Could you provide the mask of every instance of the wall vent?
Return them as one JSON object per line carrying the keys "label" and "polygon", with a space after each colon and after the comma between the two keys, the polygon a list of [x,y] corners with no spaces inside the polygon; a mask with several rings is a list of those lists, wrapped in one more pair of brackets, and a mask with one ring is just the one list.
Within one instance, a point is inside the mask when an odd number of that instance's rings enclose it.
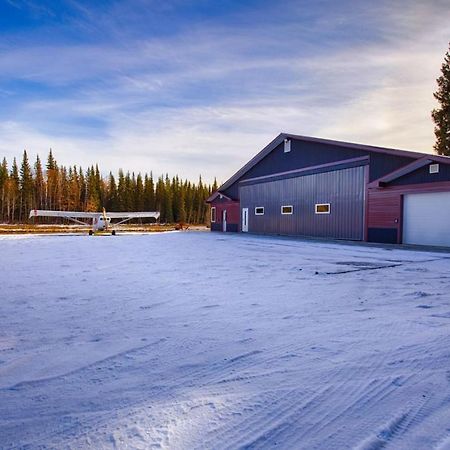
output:
{"label": "wall vent", "polygon": [[284,153],[290,152],[291,150],[291,140],[289,139],[284,139]]}
{"label": "wall vent", "polygon": [[433,164],[430,164],[429,169],[429,173],[432,174],[439,173],[439,164],[437,163]]}

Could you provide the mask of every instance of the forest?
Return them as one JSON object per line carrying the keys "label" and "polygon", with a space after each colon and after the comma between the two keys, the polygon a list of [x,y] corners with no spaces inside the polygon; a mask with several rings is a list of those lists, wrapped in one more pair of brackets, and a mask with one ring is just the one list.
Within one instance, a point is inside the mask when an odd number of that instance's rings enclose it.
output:
{"label": "forest", "polygon": [[218,187],[216,181],[211,185],[204,184],[200,175],[197,183],[180,179],[177,175],[171,178],[166,174],[154,179],[152,173],[131,173],[120,169],[116,176],[111,172],[105,177],[97,165],[89,167],[86,171],[76,165],[69,167],[58,164],[51,149],[44,165],[38,155],[34,163],[30,162],[27,152],[24,150],[20,166],[15,157],[10,166],[4,157],[0,167],[0,223],[27,223],[30,209],[41,209],[75,211],[101,211],[103,207],[108,211],[161,211],[160,223],[176,223],[206,224],[208,208],[204,200]]}

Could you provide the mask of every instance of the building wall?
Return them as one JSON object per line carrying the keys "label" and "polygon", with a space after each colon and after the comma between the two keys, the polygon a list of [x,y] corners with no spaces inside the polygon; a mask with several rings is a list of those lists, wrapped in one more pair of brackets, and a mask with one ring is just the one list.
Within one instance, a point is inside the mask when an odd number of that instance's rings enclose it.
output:
{"label": "building wall", "polygon": [[217,198],[214,202],[211,203],[211,207],[216,207],[216,221],[211,223],[211,231],[223,231],[223,224],[222,220],[223,214],[223,210],[227,210],[227,232],[239,232],[239,223],[240,219],[239,210],[239,202],[236,202],[225,199],[221,199]]}
{"label": "building wall", "polygon": [[252,168],[237,182],[224,191],[225,194],[234,199],[239,199],[239,181],[251,178],[262,176],[324,164],[330,163],[363,156],[370,156],[370,162],[369,179],[372,181],[405,165],[415,160],[410,157],[394,155],[372,152],[364,150],[329,144],[302,141],[291,139],[291,152],[284,153],[284,144],[282,143]]}
{"label": "building wall", "polygon": [[[343,239],[360,240],[364,238],[365,167],[361,166],[334,171],[279,180],[246,185],[241,183],[239,194],[240,198],[241,208],[249,208],[249,232],[258,233],[293,235],[300,235]],[[331,203],[331,214],[315,214],[315,203]],[[292,205],[294,209],[293,215],[281,215],[281,205]],[[255,216],[255,207],[265,207],[264,216]]]}
{"label": "building wall", "polygon": [[368,190],[367,238],[371,242],[394,243],[402,243],[403,213],[403,195],[410,193],[441,192],[446,191],[450,191],[450,181],[442,182],[389,186],[384,188],[372,188]]}

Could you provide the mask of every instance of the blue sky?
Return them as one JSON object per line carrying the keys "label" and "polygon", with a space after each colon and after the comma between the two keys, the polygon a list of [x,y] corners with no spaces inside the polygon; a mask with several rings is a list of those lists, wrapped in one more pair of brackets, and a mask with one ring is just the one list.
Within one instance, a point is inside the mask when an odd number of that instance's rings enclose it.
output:
{"label": "blue sky", "polygon": [[98,162],[104,170],[126,169],[176,174],[195,180],[200,172],[209,181],[216,175],[222,182],[281,131],[431,152],[434,138],[430,111],[435,105],[432,95],[450,36],[450,8],[447,1],[348,1],[166,0],[88,1],[0,0],[0,155],[19,156],[25,147],[33,157],[37,153],[44,157],[51,146],[61,163],[86,165]]}

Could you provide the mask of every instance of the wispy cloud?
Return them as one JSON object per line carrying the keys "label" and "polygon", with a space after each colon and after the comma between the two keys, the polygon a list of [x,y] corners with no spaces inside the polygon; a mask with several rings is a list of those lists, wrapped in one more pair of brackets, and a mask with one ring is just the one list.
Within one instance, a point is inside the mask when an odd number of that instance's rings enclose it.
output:
{"label": "wispy cloud", "polygon": [[[163,11],[155,2],[130,2],[127,9],[124,2],[114,3],[111,8],[94,9],[87,3],[71,1],[71,11],[53,13],[66,18],[70,33],[60,34],[54,43],[48,39],[49,30],[59,30],[60,22],[45,25],[42,39],[28,30],[0,44],[0,153],[10,156],[26,148],[43,154],[52,146],[61,162],[89,164],[99,161],[105,169],[154,170],[157,174],[166,171],[195,179],[200,172],[209,179],[216,175],[223,180],[277,134],[282,131],[432,152],[433,134],[430,112],[434,104],[432,93],[448,41],[449,12],[443,2],[414,2],[384,3],[373,6],[368,2],[342,2],[337,6],[332,2],[284,2],[277,8],[267,2],[254,2],[251,8],[240,10],[238,2],[233,2],[234,12],[213,11],[209,1],[205,5],[210,14],[195,9],[186,11],[182,3],[168,3]],[[161,23],[146,31],[142,21],[154,24],[159,17]],[[85,30],[86,36],[77,40],[72,34]]]}

